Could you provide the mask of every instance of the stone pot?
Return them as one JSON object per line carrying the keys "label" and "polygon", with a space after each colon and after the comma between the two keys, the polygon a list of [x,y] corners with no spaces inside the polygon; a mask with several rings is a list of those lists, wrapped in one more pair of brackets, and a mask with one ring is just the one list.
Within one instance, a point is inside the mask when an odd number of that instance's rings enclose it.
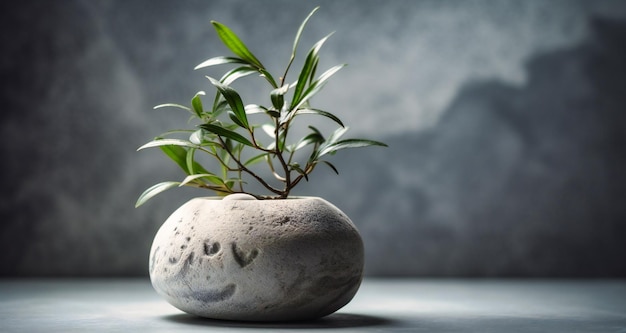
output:
{"label": "stone pot", "polygon": [[279,321],[313,319],[333,313],[348,303],[356,293],[362,280],[364,257],[363,243],[357,229],[348,217],[332,204],[318,197],[302,197],[279,200],[258,200],[246,195],[233,195],[222,199],[213,197],[192,199],[175,211],[158,230],[151,249],[149,268],[152,285],[160,295],[177,308],[191,314],[216,319],[251,321]]}

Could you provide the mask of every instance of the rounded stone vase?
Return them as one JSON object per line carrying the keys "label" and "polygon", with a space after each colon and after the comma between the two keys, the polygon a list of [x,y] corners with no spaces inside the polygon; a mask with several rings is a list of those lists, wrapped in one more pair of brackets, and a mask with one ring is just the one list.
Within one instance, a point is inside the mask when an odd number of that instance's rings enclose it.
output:
{"label": "rounded stone vase", "polygon": [[152,284],[156,291],[175,307],[190,314],[216,319],[251,321],[279,321],[313,319],[333,313],[348,303],[356,293],[362,280],[364,257],[363,243],[357,229],[348,217],[332,204],[318,197],[302,197],[279,200],[254,200],[244,195],[234,195],[224,198],[195,198],[184,204],[171,215],[157,232],[150,252],[149,269]]}

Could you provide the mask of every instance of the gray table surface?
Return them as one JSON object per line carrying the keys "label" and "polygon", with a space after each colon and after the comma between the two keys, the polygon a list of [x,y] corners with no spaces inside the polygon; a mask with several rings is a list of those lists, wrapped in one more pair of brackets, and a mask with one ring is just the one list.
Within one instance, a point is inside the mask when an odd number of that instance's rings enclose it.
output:
{"label": "gray table surface", "polygon": [[164,301],[153,291],[147,279],[48,280],[0,280],[0,332],[236,332],[249,331],[290,332],[327,331],[350,332],[626,332],[626,280],[490,280],[428,279],[377,279],[367,278],[353,301],[335,314],[316,321],[284,323],[252,323],[211,320],[195,317],[181,312]]}

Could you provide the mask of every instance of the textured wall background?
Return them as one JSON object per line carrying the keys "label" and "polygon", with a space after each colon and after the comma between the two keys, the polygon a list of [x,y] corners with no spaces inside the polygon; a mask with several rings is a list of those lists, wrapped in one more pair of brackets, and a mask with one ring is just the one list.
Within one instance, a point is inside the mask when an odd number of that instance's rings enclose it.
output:
{"label": "textured wall background", "polygon": [[[467,276],[626,276],[623,240],[626,232],[626,1],[325,1],[303,37],[303,50],[330,31],[337,31],[324,48],[322,68],[345,62],[351,64],[334,78],[314,104],[337,114],[352,127],[352,136],[366,136],[388,142],[391,148],[348,151],[333,157],[341,176],[320,168],[297,194],[324,196],[352,217],[366,241],[367,273],[373,275]],[[137,210],[132,205],[143,189],[158,181],[181,179],[177,169],[156,151],[134,152],[139,145],[167,129],[184,125],[184,116],[174,111],[151,110],[151,106],[165,102],[187,102],[197,90],[210,89],[203,74],[191,69],[202,60],[225,53],[208,22],[214,18],[232,27],[268,67],[278,70],[287,61],[295,28],[315,4],[290,1],[64,1],[4,1],[0,6],[0,102],[0,152],[2,159],[0,178],[0,275],[146,275],[148,250],[154,233],[165,218],[183,202],[204,192],[186,190],[164,194]],[[261,93],[250,89],[245,95],[255,99]]]}

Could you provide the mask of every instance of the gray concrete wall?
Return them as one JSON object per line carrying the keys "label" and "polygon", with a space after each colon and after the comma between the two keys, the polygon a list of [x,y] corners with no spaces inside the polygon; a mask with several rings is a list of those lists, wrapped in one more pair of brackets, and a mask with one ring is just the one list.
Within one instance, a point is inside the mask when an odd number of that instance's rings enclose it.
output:
{"label": "gray concrete wall", "polygon": [[[366,270],[369,275],[466,276],[626,276],[626,263],[622,251],[626,227],[626,153],[626,2],[620,1],[318,1],[322,7],[311,21],[302,41],[301,54],[329,31],[337,31],[324,47],[322,67],[349,62],[313,103],[336,114],[351,126],[351,134],[386,141],[391,147],[341,152],[332,158],[341,176],[321,168],[294,194],[323,196],[344,210],[361,229],[366,245]],[[225,54],[208,21],[214,19],[231,26],[268,67],[278,72],[287,60],[296,27],[314,5],[307,2],[279,1],[4,1],[0,6],[0,81],[0,152],[2,159],[0,178],[0,276],[78,275],[146,275],[148,250],[157,228],[173,210],[193,196],[211,194],[187,189],[162,195],[137,210],[132,206],[144,188],[163,180],[180,180],[183,175],[157,151],[135,152],[136,148],[164,130],[185,125],[186,116],[175,111],[151,110],[152,106],[165,102],[185,103],[199,90],[211,90],[203,75],[217,72],[193,72],[193,66],[210,57]],[[240,85],[249,103],[265,96],[257,90]]]}

